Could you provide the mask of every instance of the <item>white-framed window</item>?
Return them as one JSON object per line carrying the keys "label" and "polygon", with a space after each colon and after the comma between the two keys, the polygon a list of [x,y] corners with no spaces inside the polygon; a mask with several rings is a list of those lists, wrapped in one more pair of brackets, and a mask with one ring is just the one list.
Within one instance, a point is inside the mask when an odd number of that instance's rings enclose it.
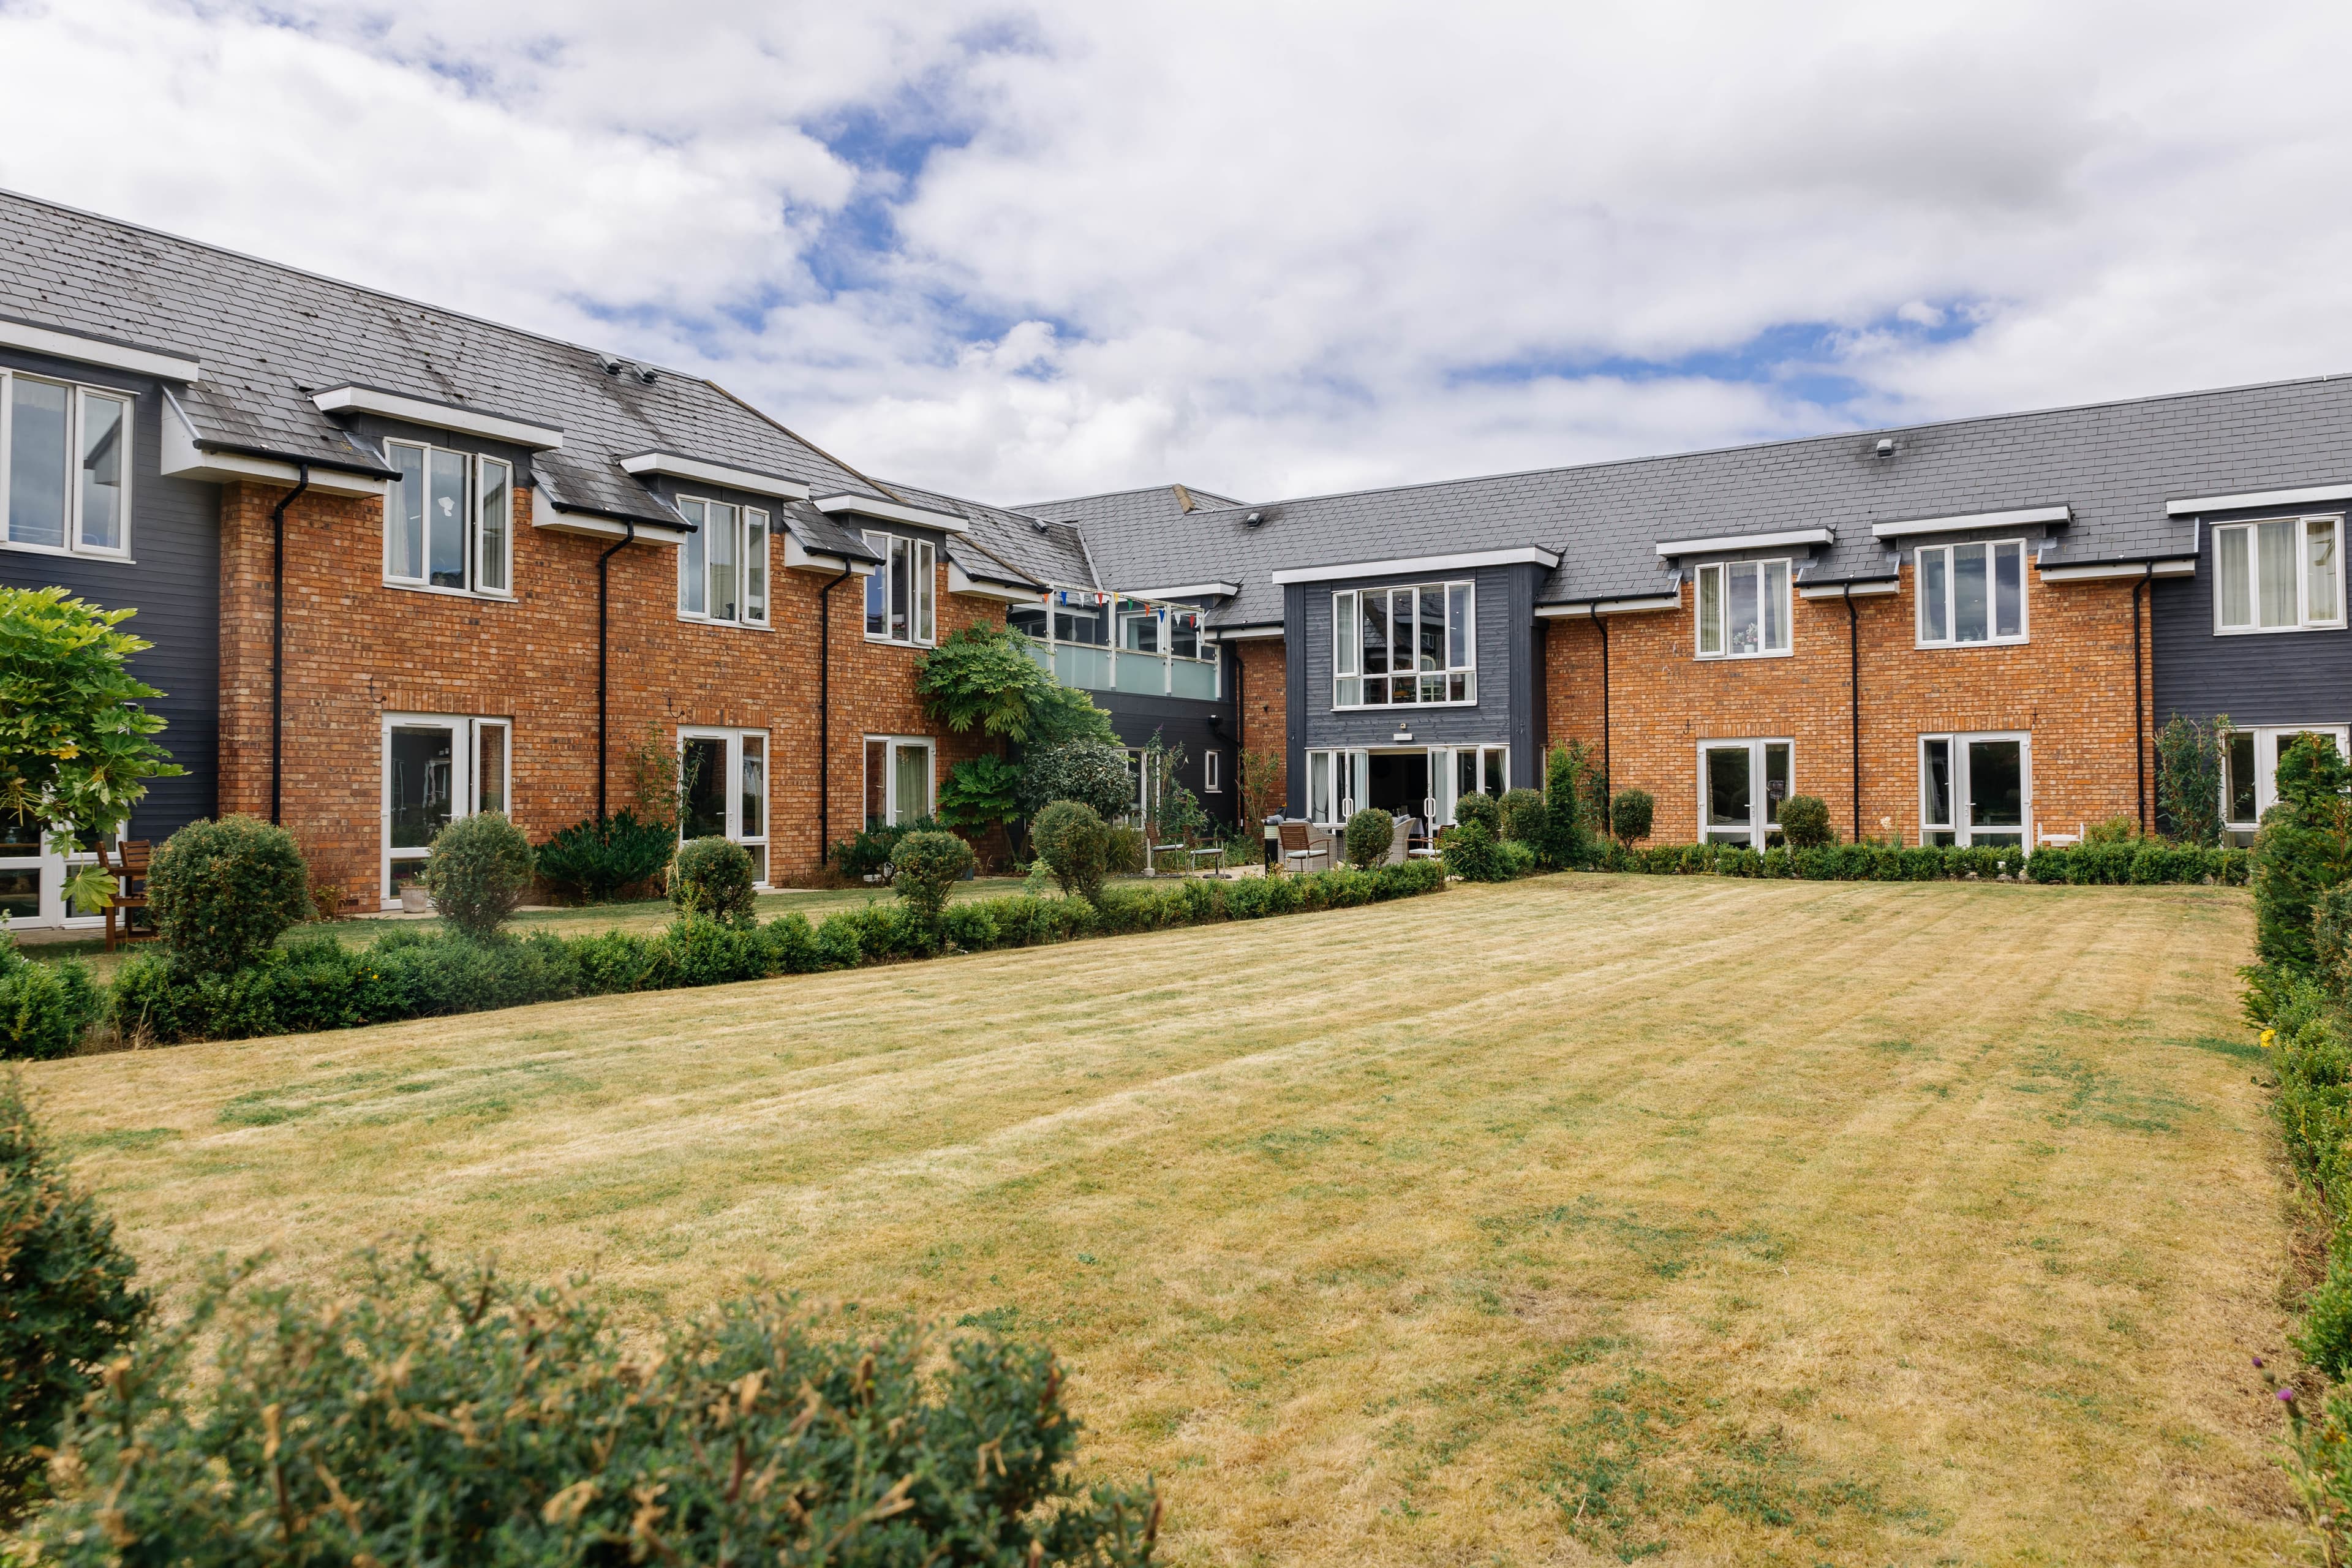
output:
{"label": "white-framed window", "polygon": [[1307,782],[1307,814],[1311,823],[1338,826],[1370,800],[1370,752],[1360,750],[1315,750],[1306,752]]}
{"label": "white-framed window", "polygon": [[1787,737],[1704,741],[1697,746],[1698,818],[1704,841],[1742,843],[1759,849],[1780,840],[1780,806],[1791,792],[1793,745]]}
{"label": "white-framed window", "polygon": [[2030,738],[2022,732],[1926,734],[1919,738],[1922,845],[1999,845],[2029,843],[2032,820]]}
{"label": "white-framed window", "polygon": [[768,731],[761,730],[682,726],[679,731],[680,842],[700,837],[724,837],[743,845],[751,854],[756,884],[769,882],[768,847],[770,841]]}
{"label": "white-framed window", "polygon": [[1924,647],[2026,642],[2025,542],[2019,541],[1920,546],[1915,556],[1915,580],[1917,590],[1916,645]]}
{"label": "white-framed window", "polygon": [[480,812],[509,810],[511,780],[512,723],[506,718],[394,713],[382,721],[382,897],[387,906],[396,900],[403,886],[420,878],[433,837],[450,821]]}
{"label": "white-framed window", "polygon": [[865,769],[864,790],[866,826],[870,829],[887,826],[907,826],[932,816],[935,788],[935,746],[930,738],[870,735],[865,737]]}
{"label": "white-framed window", "polygon": [[1203,793],[1214,794],[1223,792],[1223,755],[1221,752],[1213,749],[1203,752]]}
{"label": "white-framed window", "polygon": [[1414,704],[1474,704],[1476,700],[1475,583],[1462,581],[1338,591],[1332,596],[1334,709]]}
{"label": "white-framed window", "polygon": [[680,498],[678,510],[694,527],[679,551],[679,616],[684,618],[758,627],[768,625],[770,517],[766,510],[704,499]]}
{"label": "white-framed window", "polygon": [[495,597],[512,597],[513,466],[502,459],[402,440],[385,441],[386,462],[400,474],[385,495],[384,578],[392,585]]}
{"label": "white-framed window", "polygon": [[2339,755],[2352,755],[2352,726],[2342,724],[2306,724],[2232,729],[2222,736],[2222,816],[2225,826],[2235,832],[2250,834],[2259,826],[2262,815],[2278,801],[2275,776],[2280,756],[2294,741],[2309,734],[2329,740]]}
{"label": "white-framed window", "polygon": [[2344,520],[2340,515],[2271,519],[2214,526],[2216,634],[2258,633],[2338,627],[2346,625],[2341,542]]}
{"label": "white-framed window", "polygon": [[871,531],[864,535],[865,542],[883,559],[883,565],[866,579],[866,639],[927,647],[935,641],[936,548],[932,542]]}
{"label": "white-framed window", "polygon": [[126,558],[129,554],[131,401],[123,394],[0,369],[0,544],[28,551]]}
{"label": "white-framed window", "polygon": [[1696,652],[1699,658],[1784,656],[1791,652],[1790,621],[1791,564],[1790,560],[1708,563],[1697,569]]}

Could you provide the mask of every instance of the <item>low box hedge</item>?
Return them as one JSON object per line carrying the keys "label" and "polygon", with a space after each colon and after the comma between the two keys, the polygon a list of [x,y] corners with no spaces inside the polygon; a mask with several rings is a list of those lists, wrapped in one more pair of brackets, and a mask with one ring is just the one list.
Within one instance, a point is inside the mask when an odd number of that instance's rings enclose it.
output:
{"label": "low box hedge", "polygon": [[2244,885],[2250,860],[2246,851],[2172,845],[2150,839],[2111,844],[2045,847],[2030,852],[2019,846],[1969,847],[1845,844],[1793,849],[1777,847],[1759,851],[1745,845],[1708,844],[1629,847],[1621,843],[1598,844],[1586,867],[1594,870],[1674,875],[1704,874],[1768,879],[1913,881],[2006,878],[2043,883]]}

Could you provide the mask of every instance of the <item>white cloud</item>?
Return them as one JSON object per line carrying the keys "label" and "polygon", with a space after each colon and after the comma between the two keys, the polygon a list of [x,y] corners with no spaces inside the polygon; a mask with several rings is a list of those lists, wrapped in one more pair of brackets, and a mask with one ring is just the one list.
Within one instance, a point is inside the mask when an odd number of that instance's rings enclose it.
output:
{"label": "white cloud", "polygon": [[1864,418],[1931,416],[2345,369],[2352,336],[2335,255],[2347,223],[2323,198],[2352,176],[2352,151],[2309,67],[2342,51],[2352,12],[2294,5],[2231,15],[2180,5],[1474,6],[1027,4],[950,12],[912,0],[842,6],[724,0],[677,9],[605,0],[414,0],[378,15],[139,0],[0,10],[0,183],[632,353],[703,367],[866,469],[1007,500],[1171,479],[1262,496],[1775,437]]}

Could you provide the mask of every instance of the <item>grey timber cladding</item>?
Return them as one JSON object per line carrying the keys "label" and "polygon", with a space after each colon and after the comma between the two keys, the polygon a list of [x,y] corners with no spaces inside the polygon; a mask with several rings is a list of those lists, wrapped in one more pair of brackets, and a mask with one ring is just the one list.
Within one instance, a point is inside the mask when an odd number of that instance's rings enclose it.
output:
{"label": "grey timber cladding", "polygon": [[2321,629],[2224,636],[2215,634],[2213,545],[2210,521],[2249,521],[2261,516],[2307,515],[2347,510],[2342,502],[2305,509],[2213,514],[2201,534],[2196,576],[2152,580],[2148,591],[2153,668],[2152,717],[2158,726],[2175,712],[2203,720],[2225,714],[2240,727],[2352,722],[2352,629]]}
{"label": "grey timber cladding", "polygon": [[218,489],[212,485],[164,478],[158,468],[163,397],[154,383],[123,373],[0,349],[0,366],[133,393],[130,560],[0,549],[0,584],[21,588],[59,587],[104,609],[136,608],[122,628],[154,645],[131,660],[132,673],[164,694],[144,705],[167,721],[160,741],[185,771],[182,777],[155,779],[131,814],[130,837],[161,840],[186,823],[216,812],[219,580]]}

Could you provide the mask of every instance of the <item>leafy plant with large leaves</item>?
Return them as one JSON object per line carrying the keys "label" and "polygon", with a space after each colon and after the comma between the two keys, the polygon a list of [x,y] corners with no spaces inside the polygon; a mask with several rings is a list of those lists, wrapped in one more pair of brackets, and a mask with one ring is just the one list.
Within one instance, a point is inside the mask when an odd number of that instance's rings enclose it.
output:
{"label": "leafy plant with large leaves", "polygon": [[941,788],[939,802],[939,817],[952,826],[979,832],[1016,819],[1021,816],[1020,790],[1023,775],[1021,768],[994,756],[982,756],[955,763]]}
{"label": "leafy plant with large leaves", "polygon": [[[155,738],[166,721],[140,705],[163,694],[129,673],[128,659],[153,645],[120,628],[134,609],[102,610],[56,587],[26,589],[0,587],[0,811],[36,818],[52,830],[52,847],[61,855],[74,852],[77,839],[117,827],[146,792],[148,780],[184,773]],[[112,884],[94,865],[69,880],[67,896],[88,907],[111,902]]]}
{"label": "leafy plant with large leaves", "polygon": [[966,732],[977,727],[989,735],[1017,742],[1030,738],[1034,710],[1055,683],[1029,650],[1031,640],[1004,627],[976,626],[960,628],[919,661],[915,687],[928,711],[955,732]]}

